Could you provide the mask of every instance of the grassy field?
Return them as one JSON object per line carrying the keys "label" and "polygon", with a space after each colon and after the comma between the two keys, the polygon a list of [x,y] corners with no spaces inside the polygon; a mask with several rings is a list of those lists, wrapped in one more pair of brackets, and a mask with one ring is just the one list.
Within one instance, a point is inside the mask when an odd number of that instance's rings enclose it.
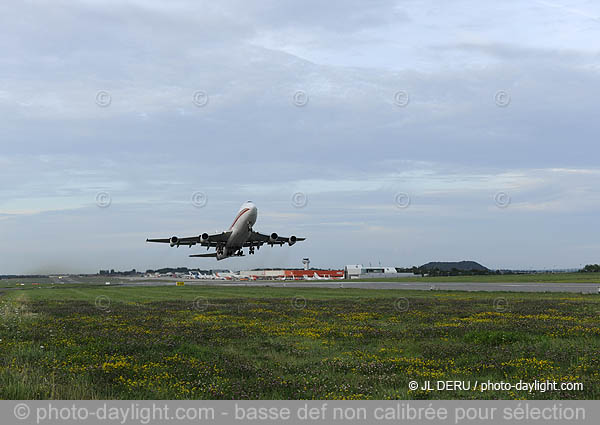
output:
{"label": "grassy field", "polygon": [[[0,292],[0,397],[5,399],[78,398],[139,399],[202,398],[234,399],[358,399],[493,398],[600,399],[600,295],[441,292],[345,289],[219,287],[110,287],[82,285],[74,287],[7,289]],[[520,391],[408,391],[408,381],[458,380],[532,382],[536,379],[584,383],[583,391],[528,392]]]}
{"label": "grassy field", "polygon": [[60,278],[56,277],[20,277],[0,279],[0,288],[11,288],[22,284],[25,286],[37,285],[42,286],[70,286],[83,283],[91,285],[103,285],[108,281],[113,284],[120,283],[127,283],[131,281],[128,278],[112,276],[113,277],[95,275],[79,276],[64,276]]}

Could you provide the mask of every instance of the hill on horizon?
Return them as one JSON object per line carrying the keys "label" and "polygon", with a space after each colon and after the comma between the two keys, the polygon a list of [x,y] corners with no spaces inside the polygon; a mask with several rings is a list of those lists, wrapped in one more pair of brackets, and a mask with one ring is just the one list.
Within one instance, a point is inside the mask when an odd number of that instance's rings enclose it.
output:
{"label": "hill on horizon", "polygon": [[452,271],[454,269],[461,271],[470,271],[474,270],[479,271],[489,271],[489,269],[482,265],[474,261],[461,261],[457,262],[430,262],[420,266],[421,269],[430,270],[438,269],[438,270],[446,272]]}

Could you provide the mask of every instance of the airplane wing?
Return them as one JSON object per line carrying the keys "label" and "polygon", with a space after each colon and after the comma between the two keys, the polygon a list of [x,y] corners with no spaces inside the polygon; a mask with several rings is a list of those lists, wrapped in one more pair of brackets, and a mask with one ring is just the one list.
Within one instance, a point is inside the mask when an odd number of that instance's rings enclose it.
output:
{"label": "airplane wing", "polygon": [[206,253],[204,254],[197,254],[189,255],[189,257],[216,257],[217,255],[217,253]]}
{"label": "airplane wing", "polygon": [[279,236],[275,233],[270,234],[272,235],[267,235],[252,231],[247,241],[244,245],[246,247],[251,246],[264,245],[262,244],[279,245],[288,244],[292,245],[299,241],[303,241],[307,238],[300,238],[295,236],[285,237]]}
{"label": "airplane wing", "polygon": [[210,235],[206,233],[197,236],[178,238],[180,237],[175,236],[168,238],[146,239],[146,242],[164,243],[168,243],[172,246],[178,246],[182,245],[189,246],[198,245],[210,247],[215,247],[226,243],[231,233],[229,230],[228,232],[224,232]]}

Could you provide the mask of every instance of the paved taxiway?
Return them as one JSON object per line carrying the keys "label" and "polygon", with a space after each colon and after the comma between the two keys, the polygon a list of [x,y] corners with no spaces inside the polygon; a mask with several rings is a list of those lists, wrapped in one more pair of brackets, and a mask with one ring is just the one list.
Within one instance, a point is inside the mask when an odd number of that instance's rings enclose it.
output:
{"label": "paved taxiway", "polygon": [[[556,292],[589,293],[600,294],[600,283],[518,283],[507,283],[469,282],[462,283],[456,282],[384,282],[362,281],[329,282],[307,281],[230,281],[208,280],[184,280],[186,285],[224,286],[291,287],[350,288],[373,289],[396,289],[419,290],[446,290],[469,291],[481,291],[538,292]],[[115,286],[150,286],[175,285],[175,281],[171,282],[146,280],[137,280],[130,283],[115,284]]]}

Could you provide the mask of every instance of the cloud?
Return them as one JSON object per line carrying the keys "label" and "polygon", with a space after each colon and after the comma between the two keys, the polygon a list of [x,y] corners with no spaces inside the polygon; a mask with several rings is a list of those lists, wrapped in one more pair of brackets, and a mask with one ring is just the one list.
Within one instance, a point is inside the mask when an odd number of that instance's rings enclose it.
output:
{"label": "cloud", "polygon": [[[64,258],[72,258],[73,270],[83,271],[103,267],[156,267],[164,261],[197,265],[180,252],[144,246],[145,236],[195,233],[229,226],[230,216],[246,198],[255,200],[261,212],[260,229],[309,235],[308,242],[284,254],[274,254],[260,264],[297,263],[297,257],[311,256],[336,265],[373,260],[372,255],[390,264],[405,265],[433,260],[450,252],[505,267],[563,261],[565,266],[589,257],[581,242],[592,237],[599,202],[597,161],[599,124],[596,114],[600,83],[597,51],[591,49],[600,29],[588,16],[560,13],[544,4],[504,2],[492,15],[486,5],[465,1],[443,4],[431,2],[221,2],[154,1],[90,2],[29,2],[0,5],[0,19],[7,36],[0,39],[0,112],[3,116],[0,203],[3,239],[16,242],[2,246],[0,270],[28,270],[33,261],[64,265]],[[209,196],[206,208],[197,209],[189,201],[196,190]],[[290,200],[295,190],[307,193],[307,207],[297,209]],[[411,195],[410,207],[401,210],[393,200],[398,191]],[[510,206],[499,209],[493,199],[500,190],[510,194]],[[111,207],[98,208],[96,198],[101,191],[111,194]],[[595,14],[594,6],[583,2],[569,6]],[[257,258],[243,258],[230,267],[251,266]],[[298,90],[308,99],[302,106],[293,101]],[[398,92],[406,93],[408,104],[397,104]],[[205,105],[194,101],[197,92],[207,96]],[[557,242],[548,241],[548,233],[558,234]]]}

